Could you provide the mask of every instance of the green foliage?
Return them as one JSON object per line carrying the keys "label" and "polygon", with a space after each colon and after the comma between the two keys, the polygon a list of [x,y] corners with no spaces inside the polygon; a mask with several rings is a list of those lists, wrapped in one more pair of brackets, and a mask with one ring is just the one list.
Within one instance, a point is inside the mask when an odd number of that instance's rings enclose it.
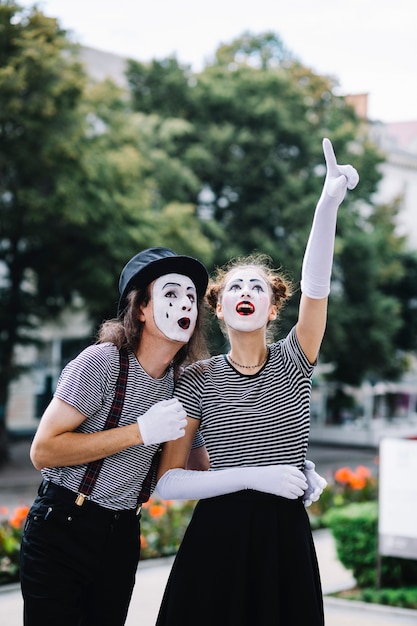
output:
{"label": "green foliage", "polygon": [[351,571],[357,583],[361,587],[375,584],[377,537],[376,533],[377,515],[377,502],[368,502],[357,504],[351,504],[339,509],[330,510],[324,517],[324,523],[330,527],[336,541],[337,556],[345,567]]}
{"label": "green foliage", "polygon": [[185,117],[188,110],[188,80],[191,74],[188,68],[181,67],[174,56],[161,61],[152,60],[149,68],[144,64],[134,60],[128,61],[128,82],[133,95],[134,103],[134,108],[148,114],[157,113],[164,117],[175,118]]}
{"label": "green foliage", "polygon": [[329,320],[336,319],[336,324],[329,323],[323,344],[323,353],[331,355],[336,368],[331,377],[355,385],[361,384],[365,375],[374,379],[396,379],[406,369],[398,338],[409,321],[401,311],[412,303],[412,293],[400,292],[399,287],[404,282],[406,253],[404,239],[394,234],[398,211],[398,205],[376,207],[366,223],[362,216],[346,215],[341,208],[339,212],[339,236],[336,242],[337,253],[333,273],[333,287],[329,305]]}
{"label": "green foliage", "polygon": [[82,231],[87,237],[86,245],[89,252],[83,258],[83,272],[67,280],[82,296],[86,306],[97,320],[114,316],[114,298],[109,299],[109,293],[117,294],[117,281],[120,270],[128,258],[141,249],[157,245],[169,246],[182,253],[197,256],[205,263],[211,260],[212,248],[208,239],[201,234],[194,206],[185,203],[183,190],[196,185],[193,175],[181,162],[168,158],[165,149],[176,135],[185,132],[182,124],[177,125],[141,114],[132,114],[127,105],[124,93],[109,82],[94,85],[86,95],[83,106],[90,128],[83,152],[83,174],[78,186],[83,192],[78,202]]}
{"label": "green foliage", "polygon": [[398,258],[402,269],[399,280],[389,281],[385,282],[383,289],[386,294],[400,303],[400,314],[402,321],[402,325],[397,329],[396,341],[398,348],[403,351],[417,350],[417,256],[416,252],[410,251],[406,251]]}
{"label": "green foliage", "polygon": [[214,64],[221,66],[241,64],[245,64],[260,69],[265,69],[272,67],[278,67],[284,64],[292,58],[292,54],[285,47],[279,36],[273,32],[268,32],[255,36],[249,31],[245,32],[237,39],[228,44],[221,44],[215,54]]}
{"label": "green foliage", "polygon": [[343,598],[366,602],[411,609],[417,609],[417,587],[414,585],[409,587],[376,589],[371,587],[360,589],[349,590],[341,594]]}
{"label": "green foliage", "polygon": [[[55,20],[46,17],[36,9],[24,11],[12,2],[0,3],[0,263],[2,268],[0,322],[0,463],[3,455],[4,407],[6,403],[8,384],[19,373],[13,361],[14,347],[18,344],[26,345],[39,318],[68,301],[68,286],[61,280],[62,258],[61,252],[68,233],[66,226],[68,222],[61,216],[71,214],[71,207],[76,206],[77,192],[72,183],[79,169],[80,153],[80,142],[84,132],[84,121],[78,111],[86,80],[73,49]],[[53,242],[49,249],[44,240]],[[48,290],[41,288],[46,284],[50,285]]]}
{"label": "green foliage", "polygon": [[[360,588],[376,587],[377,578],[377,550],[378,505],[376,501],[354,503],[343,507],[330,510],[324,515],[324,523],[332,530],[336,543],[337,556],[345,567],[351,571]],[[402,559],[395,557],[381,557],[381,578],[384,589],[390,587],[397,588],[404,587],[414,584],[417,576],[417,564],[415,560]]]}

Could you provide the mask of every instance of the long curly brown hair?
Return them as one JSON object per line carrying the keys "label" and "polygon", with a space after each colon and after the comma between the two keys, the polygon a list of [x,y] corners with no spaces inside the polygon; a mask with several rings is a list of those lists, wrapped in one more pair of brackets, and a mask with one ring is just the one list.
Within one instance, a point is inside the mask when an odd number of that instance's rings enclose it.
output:
{"label": "long curly brown hair", "polygon": [[[146,306],[151,298],[150,284],[144,288],[133,288],[126,297],[127,305],[122,315],[117,318],[104,321],[100,327],[97,334],[96,343],[112,342],[118,349],[127,348],[135,352],[139,346],[144,324],[138,318],[138,312],[141,306]],[[173,360],[175,378],[179,374],[181,366],[209,356],[205,327],[205,320],[207,313],[207,304],[203,301],[199,302],[196,326],[190,341],[177,352]]]}
{"label": "long curly brown hair", "polygon": [[[271,303],[276,305],[278,314],[281,312],[287,300],[291,297],[293,287],[292,282],[281,269],[274,269],[272,259],[269,255],[262,253],[255,253],[232,259],[224,265],[216,269],[214,276],[210,278],[206,293],[206,299],[209,306],[214,313],[231,273],[240,268],[252,268],[264,277],[271,290]],[[267,327],[268,335],[268,339],[272,341],[275,321],[269,321]],[[227,337],[227,332],[226,327],[223,321],[219,320],[220,327],[224,335]]]}

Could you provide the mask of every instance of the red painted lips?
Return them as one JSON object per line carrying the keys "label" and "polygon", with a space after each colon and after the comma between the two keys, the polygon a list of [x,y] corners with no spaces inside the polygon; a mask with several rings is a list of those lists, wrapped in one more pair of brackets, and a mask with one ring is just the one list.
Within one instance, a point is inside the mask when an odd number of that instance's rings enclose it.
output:
{"label": "red painted lips", "polygon": [[254,305],[251,302],[245,301],[244,301],[237,303],[236,310],[238,314],[243,316],[250,315],[254,313],[255,309]]}
{"label": "red painted lips", "polygon": [[190,318],[187,318],[185,317],[178,320],[178,324],[182,329],[187,330],[190,326]]}

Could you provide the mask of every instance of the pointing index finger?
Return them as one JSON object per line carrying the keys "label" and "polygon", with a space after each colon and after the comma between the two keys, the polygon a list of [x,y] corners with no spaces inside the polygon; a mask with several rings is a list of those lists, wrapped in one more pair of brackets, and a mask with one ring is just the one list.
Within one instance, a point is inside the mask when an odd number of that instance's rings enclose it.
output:
{"label": "pointing index finger", "polygon": [[337,167],[337,163],[336,158],[333,147],[331,142],[328,138],[324,138],[322,144],[327,169],[330,172],[334,171]]}

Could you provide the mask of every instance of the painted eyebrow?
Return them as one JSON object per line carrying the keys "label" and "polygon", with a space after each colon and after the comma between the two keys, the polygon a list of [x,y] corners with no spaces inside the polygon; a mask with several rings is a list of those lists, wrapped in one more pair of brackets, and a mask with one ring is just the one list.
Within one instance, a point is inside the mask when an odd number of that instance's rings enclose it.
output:
{"label": "painted eyebrow", "polygon": [[[173,282],[169,282],[163,285],[163,289],[167,288],[165,287],[175,286],[179,287],[182,286],[178,283]],[[186,287],[187,290],[191,290],[195,291],[195,289],[194,287],[190,285],[191,286]]]}
{"label": "painted eyebrow", "polygon": [[[266,281],[262,278],[253,278],[248,280],[250,281],[248,282],[264,282]],[[230,283],[231,282],[235,281],[238,282],[243,282],[243,279],[241,278],[237,278],[235,279],[231,279]]]}

